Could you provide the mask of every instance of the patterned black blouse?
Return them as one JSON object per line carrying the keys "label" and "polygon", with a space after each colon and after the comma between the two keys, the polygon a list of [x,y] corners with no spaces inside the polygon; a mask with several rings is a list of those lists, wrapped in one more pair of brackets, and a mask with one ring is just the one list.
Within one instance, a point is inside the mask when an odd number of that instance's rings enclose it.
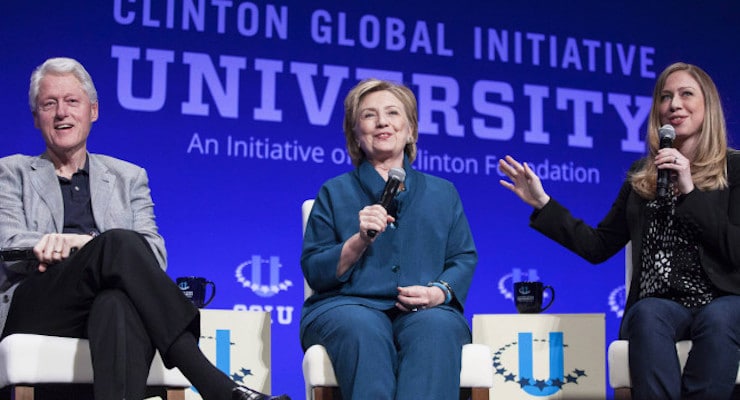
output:
{"label": "patterned black blouse", "polygon": [[657,297],[670,299],[690,308],[700,307],[709,303],[719,294],[702,267],[699,252],[697,231],[675,216],[677,197],[674,195],[650,201],[647,206],[647,225],[643,234],[642,257],[642,271],[640,282],[640,298]]}

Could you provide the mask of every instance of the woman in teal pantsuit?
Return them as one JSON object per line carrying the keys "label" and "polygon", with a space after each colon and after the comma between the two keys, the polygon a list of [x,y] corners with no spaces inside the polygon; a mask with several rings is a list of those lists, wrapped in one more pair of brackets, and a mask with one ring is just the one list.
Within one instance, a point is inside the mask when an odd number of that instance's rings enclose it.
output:
{"label": "woman in teal pantsuit", "polygon": [[[314,344],[321,344],[327,349],[344,399],[450,399],[459,397],[459,380],[462,346],[471,342],[470,330],[462,311],[477,262],[477,252],[459,195],[451,182],[412,169],[418,135],[416,98],[406,86],[369,78],[353,88],[345,100],[344,130],[348,150],[356,168],[352,171],[328,180],[319,191],[306,227],[301,263],[304,276],[315,292],[304,304],[301,322],[301,339],[304,350]],[[403,168],[406,174],[402,189],[387,210],[378,204],[391,168]],[[367,235],[373,229],[378,235]]]}

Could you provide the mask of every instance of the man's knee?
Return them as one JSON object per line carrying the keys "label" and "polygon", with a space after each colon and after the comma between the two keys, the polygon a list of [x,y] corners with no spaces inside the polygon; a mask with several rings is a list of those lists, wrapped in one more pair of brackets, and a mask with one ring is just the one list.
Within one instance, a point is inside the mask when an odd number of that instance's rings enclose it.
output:
{"label": "man's knee", "polygon": [[111,229],[102,233],[93,240],[98,241],[96,245],[100,249],[107,255],[126,254],[130,255],[134,254],[138,256],[147,257],[152,261],[154,261],[153,266],[159,267],[156,257],[151,247],[143,235],[134,231],[126,229]]}
{"label": "man's knee", "polygon": [[128,311],[134,309],[132,302],[126,293],[117,289],[107,289],[98,293],[93,301],[91,312],[107,312]]}
{"label": "man's knee", "polygon": [[132,230],[124,229],[120,229],[114,229],[108,230],[100,234],[98,239],[113,243],[120,244],[139,244],[143,243],[146,244],[146,241],[143,236],[139,233]]}

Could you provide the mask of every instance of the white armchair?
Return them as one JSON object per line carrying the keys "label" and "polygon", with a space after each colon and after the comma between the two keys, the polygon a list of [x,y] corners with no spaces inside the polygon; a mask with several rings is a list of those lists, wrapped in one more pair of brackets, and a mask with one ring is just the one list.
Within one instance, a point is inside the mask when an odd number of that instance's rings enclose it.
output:
{"label": "white armchair", "polygon": [[[460,374],[461,398],[472,398],[472,400],[488,400],[490,389],[493,385],[493,368],[490,347],[480,344],[466,344],[462,350],[462,366]],[[324,347],[320,345],[314,345],[307,349],[304,355],[302,366],[306,390],[306,400],[329,400],[340,399],[337,381],[332,364]],[[314,203],[314,199],[308,199],[302,205],[303,231],[305,231],[307,221]],[[304,279],[304,292],[305,298],[309,297],[313,291]]]}
{"label": "white armchair", "polygon": [[[34,400],[34,385],[53,383],[72,384],[93,383],[93,373],[88,340],[31,334],[12,334],[0,341],[0,389],[9,385],[12,389],[12,395],[15,400]],[[151,366],[147,382],[148,386],[167,388],[167,400],[184,400],[185,390],[190,387],[190,382],[176,369],[166,369],[157,352]]]}

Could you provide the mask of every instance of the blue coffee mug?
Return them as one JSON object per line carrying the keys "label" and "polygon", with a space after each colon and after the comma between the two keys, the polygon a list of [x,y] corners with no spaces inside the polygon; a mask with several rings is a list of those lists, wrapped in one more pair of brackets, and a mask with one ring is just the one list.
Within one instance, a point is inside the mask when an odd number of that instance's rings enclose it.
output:
{"label": "blue coffee mug", "polygon": [[[540,282],[533,281],[531,282],[524,281],[514,283],[514,299],[517,310],[521,313],[539,313],[544,311],[552,305],[555,296],[555,292],[552,286],[546,285]],[[551,294],[549,302],[543,307],[543,302],[544,292],[549,289]]]}
{"label": "blue coffee mug", "polygon": [[[202,308],[208,305],[213,299],[216,293],[216,288],[215,283],[202,277],[189,276],[187,277],[179,277],[176,279],[177,285],[183,294],[198,308]],[[206,292],[209,285],[211,288],[210,295],[206,301]]]}

